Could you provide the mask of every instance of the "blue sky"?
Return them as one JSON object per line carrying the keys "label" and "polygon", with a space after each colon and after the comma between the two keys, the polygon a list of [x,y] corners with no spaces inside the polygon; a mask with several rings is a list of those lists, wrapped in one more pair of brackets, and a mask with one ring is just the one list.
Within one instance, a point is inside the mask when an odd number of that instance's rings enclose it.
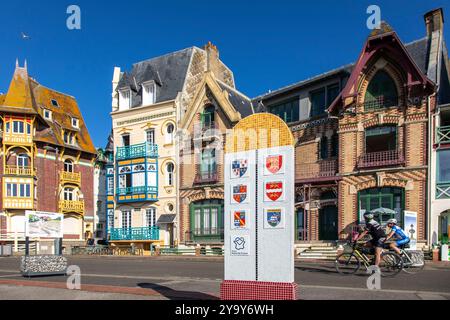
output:
{"label": "blue sky", "polygon": [[[283,0],[271,1],[229,0],[153,1],[86,1],[82,0],[64,1],[16,1],[3,2],[0,6],[0,92],[6,92],[13,72],[16,56],[21,64],[26,57],[30,74],[42,84],[76,97],[94,143],[98,147],[104,146],[111,127],[111,82],[114,65],[128,70],[133,63],[193,45],[201,47],[210,40],[218,47],[221,59],[233,70],[238,89],[250,97],[284,86],[354,61],[357,57],[368,34],[366,8],[372,4],[380,5],[382,18],[394,28],[405,43],[425,36],[423,13],[441,6],[448,21],[445,27],[445,35],[450,34],[450,0],[405,0],[387,1],[345,0],[338,1],[326,0],[305,1]],[[67,30],[66,25],[66,9],[71,3],[81,7],[81,30]],[[21,39],[21,31],[32,37],[28,40]]]}

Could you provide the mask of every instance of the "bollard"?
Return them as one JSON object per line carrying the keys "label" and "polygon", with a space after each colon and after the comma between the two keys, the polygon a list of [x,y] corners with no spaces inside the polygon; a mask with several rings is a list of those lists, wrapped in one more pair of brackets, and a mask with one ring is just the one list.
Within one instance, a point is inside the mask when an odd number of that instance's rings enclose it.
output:
{"label": "bollard", "polygon": [[434,262],[438,262],[439,260],[439,250],[440,249],[436,248],[432,250],[432,261]]}
{"label": "bollard", "polygon": [[201,249],[200,244],[197,244],[195,250],[195,256],[200,256],[200,253]]}
{"label": "bollard", "polygon": [[155,254],[156,256],[160,256],[161,252],[160,251],[160,247],[159,243],[156,247]]}

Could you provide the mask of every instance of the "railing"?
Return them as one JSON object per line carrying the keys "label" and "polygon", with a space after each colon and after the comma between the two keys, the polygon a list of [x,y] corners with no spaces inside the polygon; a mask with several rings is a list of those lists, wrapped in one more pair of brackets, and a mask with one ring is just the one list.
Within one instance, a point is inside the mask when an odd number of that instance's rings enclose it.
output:
{"label": "railing", "polygon": [[67,183],[79,185],[81,184],[81,173],[77,173],[71,172],[62,171],[61,173],[60,171],[60,179],[62,184]]}
{"label": "railing", "polygon": [[206,172],[202,173],[197,173],[195,176],[194,180],[194,184],[210,183],[214,183],[218,182],[218,176],[217,172]]}
{"label": "railing", "polygon": [[154,226],[152,227],[126,228],[112,228],[110,234],[110,240],[120,241],[121,240],[159,240],[159,227]]}
{"label": "railing", "polygon": [[359,157],[358,162],[358,167],[360,168],[381,167],[385,166],[396,165],[404,163],[404,159],[403,154],[400,150],[389,150],[387,151],[375,152],[363,154],[363,155]]}
{"label": "railing", "polygon": [[143,157],[158,157],[158,145],[154,144],[146,143],[141,143],[143,144],[139,144],[123,147],[117,147],[116,159],[119,160],[129,159]]}
{"label": "railing", "polygon": [[33,209],[34,207],[34,200],[31,196],[29,197],[7,197],[5,194],[3,197],[3,209]]}
{"label": "railing", "polygon": [[33,139],[32,135],[28,134],[20,134],[8,133],[4,133],[3,136],[3,143],[8,144],[32,144],[33,140]]}
{"label": "railing", "polygon": [[450,199],[450,183],[437,183],[436,190],[436,199]]}
{"label": "railing", "polygon": [[157,193],[157,187],[151,186],[139,186],[135,187],[119,188],[116,191],[117,195],[125,195],[142,194],[153,193]]}
{"label": "railing", "polygon": [[64,213],[71,212],[79,213],[84,214],[84,201],[61,200],[60,200],[59,203],[59,208],[60,212]]}
{"label": "railing", "polygon": [[195,123],[194,126],[194,140],[197,139],[203,139],[215,137],[219,137],[221,134],[220,130],[219,132],[219,127],[217,123],[218,122],[211,122],[209,123]]}
{"label": "railing", "polygon": [[450,143],[450,126],[442,126],[437,128],[437,135],[436,139],[437,143]]}
{"label": "railing", "polygon": [[6,165],[8,166],[5,166],[4,174],[7,175],[11,175],[30,176],[34,176],[35,174],[35,169],[31,168],[33,167],[23,166],[12,166]]}
{"label": "railing", "polygon": [[337,160],[325,160],[314,163],[303,164],[299,164],[299,171],[296,179],[308,179],[317,178],[332,177],[336,175],[337,171]]}
{"label": "railing", "polygon": [[399,97],[395,96],[380,96],[372,100],[364,101],[363,105],[365,111],[370,111],[377,110],[390,107],[397,106],[399,102]]}

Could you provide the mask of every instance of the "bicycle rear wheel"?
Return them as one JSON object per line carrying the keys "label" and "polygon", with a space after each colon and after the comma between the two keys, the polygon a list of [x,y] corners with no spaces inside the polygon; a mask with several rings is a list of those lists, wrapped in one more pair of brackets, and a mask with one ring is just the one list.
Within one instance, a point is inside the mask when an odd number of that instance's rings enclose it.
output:
{"label": "bicycle rear wheel", "polygon": [[359,270],[360,266],[360,261],[357,256],[352,253],[342,253],[336,257],[335,263],[335,267],[338,273],[345,275],[350,275],[355,273]]}
{"label": "bicycle rear wheel", "polygon": [[423,254],[418,252],[409,252],[407,253],[410,258],[410,261],[407,257],[403,257],[403,271],[409,274],[415,274],[423,270],[425,265]]}
{"label": "bicycle rear wheel", "polygon": [[403,261],[399,255],[393,252],[383,252],[381,256],[380,264],[379,266],[381,274],[384,277],[392,277],[396,275],[402,270],[403,266]]}

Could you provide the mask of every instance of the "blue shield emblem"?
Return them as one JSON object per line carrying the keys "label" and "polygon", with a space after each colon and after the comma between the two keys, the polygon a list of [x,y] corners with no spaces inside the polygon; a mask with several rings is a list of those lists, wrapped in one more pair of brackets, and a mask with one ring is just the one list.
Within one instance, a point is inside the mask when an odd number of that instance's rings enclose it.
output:
{"label": "blue shield emblem", "polygon": [[281,209],[268,209],[267,212],[267,216],[266,218],[268,223],[271,227],[275,227],[279,225],[281,221]]}
{"label": "blue shield emblem", "polygon": [[234,160],[232,163],[232,171],[233,177],[235,177],[239,178],[243,176],[244,176],[247,171],[248,165],[248,160],[244,159],[240,160]]}

